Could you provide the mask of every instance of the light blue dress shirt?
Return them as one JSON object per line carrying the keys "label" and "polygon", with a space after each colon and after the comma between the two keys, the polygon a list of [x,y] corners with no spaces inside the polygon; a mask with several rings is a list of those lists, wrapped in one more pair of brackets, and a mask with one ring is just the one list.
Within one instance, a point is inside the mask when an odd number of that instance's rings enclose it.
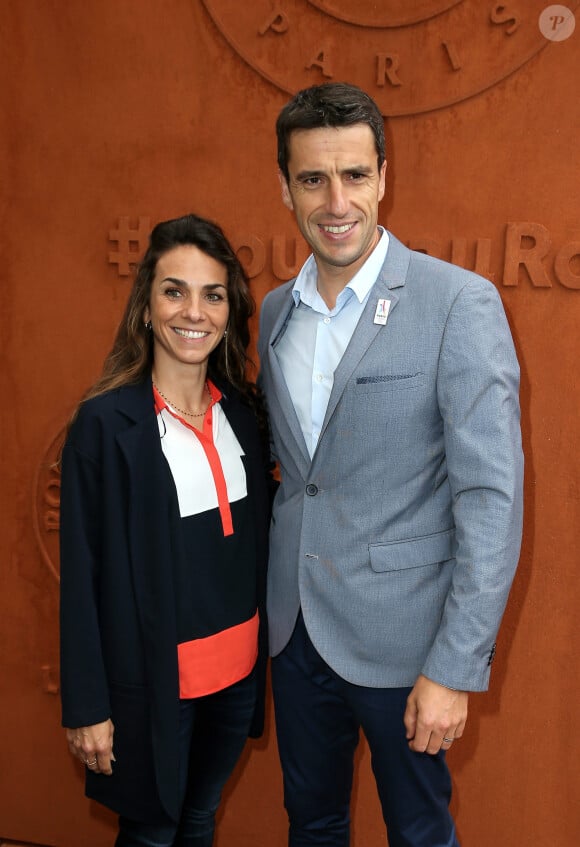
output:
{"label": "light blue dress shirt", "polygon": [[338,296],[334,308],[330,311],[317,290],[317,268],[313,254],[309,257],[297,276],[292,292],[296,306],[275,349],[311,458],[315,452],[333,385],[335,371],[348,345],[366,304],[370,292],[386,258],[389,240],[387,231],[379,227],[381,234],[378,244],[363,265]]}

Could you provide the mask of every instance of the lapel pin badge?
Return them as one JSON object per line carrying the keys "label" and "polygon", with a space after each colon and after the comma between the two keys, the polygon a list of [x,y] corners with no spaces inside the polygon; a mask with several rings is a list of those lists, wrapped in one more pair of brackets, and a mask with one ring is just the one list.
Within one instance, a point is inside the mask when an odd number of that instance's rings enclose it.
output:
{"label": "lapel pin badge", "polygon": [[373,322],[380,325],[386,325],[390,307],[391,303],[389,299],[380,298],[378,299]]}

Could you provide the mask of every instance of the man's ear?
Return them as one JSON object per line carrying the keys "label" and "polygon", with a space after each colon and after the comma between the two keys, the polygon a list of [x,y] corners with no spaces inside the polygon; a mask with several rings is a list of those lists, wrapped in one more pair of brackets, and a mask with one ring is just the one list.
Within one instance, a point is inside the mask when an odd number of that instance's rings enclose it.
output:
{"label": "man's ear", "polygon": [[286,178],[283,173],[279,169],[278,173],[278,177],[280,182],[282,202],[290,211],[294,210],[292,199],[289,188]]}
{"label": "man's ear", "polygon": [[379,172],[379,179],[378,198],[379,202],[383,199],[385,192],[385,185],[387,165],[386,159],[382,165]]}

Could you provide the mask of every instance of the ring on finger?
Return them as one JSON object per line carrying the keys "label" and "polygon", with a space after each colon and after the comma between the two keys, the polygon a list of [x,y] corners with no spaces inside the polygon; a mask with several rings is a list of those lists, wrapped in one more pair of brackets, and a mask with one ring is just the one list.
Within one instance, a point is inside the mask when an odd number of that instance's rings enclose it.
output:
{"label": "ring on finger", "polygon": [[444,737],[443,738],[443,742],[446,743],[451,743],[456,739],[452,737],[451,738],[445,737]]}

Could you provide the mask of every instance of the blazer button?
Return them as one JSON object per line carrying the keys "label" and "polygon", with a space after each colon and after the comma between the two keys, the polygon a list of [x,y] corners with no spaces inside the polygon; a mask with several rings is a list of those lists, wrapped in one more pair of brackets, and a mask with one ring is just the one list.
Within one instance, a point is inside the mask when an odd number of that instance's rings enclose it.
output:
{"label": "blazer button", "polygon": [[306,487],[306,494],[309,496],[316,496],[318,492],[318,487],[314,484],[308,484]]}

